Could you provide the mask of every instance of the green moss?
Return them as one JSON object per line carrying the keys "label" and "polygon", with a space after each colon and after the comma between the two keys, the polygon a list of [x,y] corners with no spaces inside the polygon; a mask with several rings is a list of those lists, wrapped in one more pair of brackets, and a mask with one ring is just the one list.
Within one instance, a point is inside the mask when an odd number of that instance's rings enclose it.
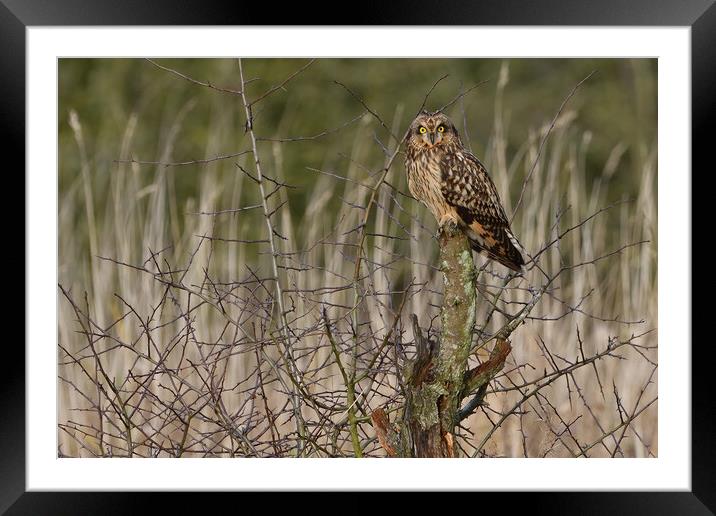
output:
{"label": "green moss", "polygon": [[436,382],[423,384],[422,388],[415,391],[413,398],[413,417],[419,424],[422,429],[426,430],[439,422],[438,405],[438,400],[440,396],[449,394],[442,385],[442,382]]}

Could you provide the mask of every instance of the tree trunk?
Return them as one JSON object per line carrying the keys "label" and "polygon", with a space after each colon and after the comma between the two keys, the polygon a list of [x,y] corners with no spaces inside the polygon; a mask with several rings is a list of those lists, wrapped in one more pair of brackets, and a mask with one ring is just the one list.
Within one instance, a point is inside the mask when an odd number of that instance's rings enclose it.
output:
{"label": "tree trunk", "polygon": [[[463,232],[453,224],[441,228],[439,237],[440,251],[440,266],[444,282],[444,291],[441,309],[441,334],[440,343],[423,336],[417,317],[413,313],[412,321],[416,347],[416,357],[406,365],[402,372],[405,401],[402,419],[395,428],[382,408],[378,408],[372,413],[371,419],[379,442],[390,457],[456,457],[455,426],[481,404],[489,381],[502,369],[511,349],[508,339],[509,332],[496,336],[496,342],[488,360],[470,370],[467,369],[475,320],[476,298],[476,272],[469,242]],[[461,409],[461,401],[474,393],[473,398]]]}
{"label": "tree trunk", "polygon": [[464,390],[464,377],[471,345],[475,316],[476,291],[475,284],[475,267],[468,239],[460,229],[453,225],[447,225],[442,228],[439,236],[440,252],[439,262],[444,282],[444,291],[441,312],[441,338],[439,344],[428,340],[423,336],[415,316],[413,322],[417,351],[417,358],[405,371],[406,401],[401,449],[404,455],[416,457],[452,457],[456,455],[453,439],[462,394]]}

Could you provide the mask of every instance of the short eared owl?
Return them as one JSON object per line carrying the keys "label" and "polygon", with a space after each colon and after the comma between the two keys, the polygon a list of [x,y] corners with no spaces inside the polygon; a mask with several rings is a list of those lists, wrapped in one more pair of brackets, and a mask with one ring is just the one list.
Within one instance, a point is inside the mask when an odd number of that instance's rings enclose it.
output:
{"label": "short eared owl", "polygon": [[427,206],[441,226],[451,220],[458,224],[468,237],[473,249],[514,270],[520,271],[525,262],[519,250],[521,246],[513,234],[494,185],[482,163],[464,147],[453,123],[441,112],[430,113],[423,110],[411,124],[407,142],[406,168],[409,188],[412,195]]}

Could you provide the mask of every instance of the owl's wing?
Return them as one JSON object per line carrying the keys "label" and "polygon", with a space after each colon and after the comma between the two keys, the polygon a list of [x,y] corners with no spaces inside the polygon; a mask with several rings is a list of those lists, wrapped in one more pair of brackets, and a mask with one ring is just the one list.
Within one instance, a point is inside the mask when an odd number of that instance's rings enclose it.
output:
{"label": "owl's wing", "polygon": [[520,271],[524,261],[520,251],[520,245],[512,232],[496,189],[483,164],[472,154],[466,152],[446,153],[441,162],[441,192],[447,203],[453,206],[465,225],[467,234],[474,249],[516,271]]}

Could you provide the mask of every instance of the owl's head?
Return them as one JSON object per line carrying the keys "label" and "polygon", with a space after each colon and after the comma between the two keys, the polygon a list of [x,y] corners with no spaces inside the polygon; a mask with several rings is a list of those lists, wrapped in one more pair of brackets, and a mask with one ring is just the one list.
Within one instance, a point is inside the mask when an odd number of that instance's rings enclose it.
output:
{"label": "owl's head", "polygon": [[439,111],[430,113],[424,110],[415,118],[411,125],[407,141],[410,146],[421,149],[429,149],[438,146],[444,146],[460,142],[456,127],[448,117],[443,113]]}

